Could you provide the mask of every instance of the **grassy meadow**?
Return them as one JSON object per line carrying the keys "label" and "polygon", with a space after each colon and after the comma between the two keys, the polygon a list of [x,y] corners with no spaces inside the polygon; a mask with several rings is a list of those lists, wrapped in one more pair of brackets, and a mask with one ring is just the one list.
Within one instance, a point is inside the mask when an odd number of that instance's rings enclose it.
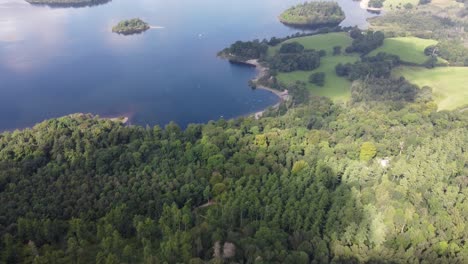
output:
{"label": "grassy meadow", "polygon": [[369,56],[373,56],[380,52],[384,52],[390,54],[398,55],[402,61],[418,64],[422,64],[429,58],[424,53],[424,49],[429,46],[439,43],[435,40],[418,38],[416,37],[397,37],[395,38],[386,38],[383,45],[370,53]]}
{"label": "grassy meadow", "polygon": [[421,67],[399,67],[393,71],[394,76],[403,76],[411,82],[421,87],[428,86],[432,88],[434,97],[439,107],[439,110],[452,110],[462,106],[468,105],[468,91],[467,87],[468,81],[468,67],[439,67],[432,69],[428,69]]}
{"label": "grassy meadow", "polygon": [[[312,95],[326,96],[336,101],[345,101],[349,99],[351,94],[350,89],[351,82],[347,79],[336,75],[335,70],[335,66],[340,63],[345,63],[349,62],[352,63],[358,60],[358,56],[348,56],[344,55],[338,56],[327,56],[322,58],[320,67],[312,71],[297,71],[289,73],[278,73],[278,80],[284,84],[290,84],[299,80],[305,82],[310,90]],[[326,74],[324,87],[321,87],[308,82],[310,75],[316,72],[323,72]]]}
{"label": "grassy meadow", "polygon": [[[305,82],[310,90],[312,95],[326,96],[336,101],[344,101],[350,99],[350,88],[351,82],[344,78],[337,76],[335,72],[335,66],[340,63],[354,62],[358,60],[359,56],[356,54],[345,54],[344,49],[352,43],[352,40],[346,33],[341,32],[337,33],[331,33],[297,38],[286,41],[283,43],[298,42],[303,45],[306,49],[325,50],[328,54],[321,59],[321,63],[319,68],[312,71],[297,71],[289,73],[279,73],[277,77],[280,82],[284,84],[294,83],[297,81],[301,81]],[[324,87],[321,87],[308,82],[309,76],[315,72],[323,72],[326,74]],[[333,46],[342,46],[342,55],[333,56]],[[281,44],[270,48],[268,52],[270,56],[278,52]]]}

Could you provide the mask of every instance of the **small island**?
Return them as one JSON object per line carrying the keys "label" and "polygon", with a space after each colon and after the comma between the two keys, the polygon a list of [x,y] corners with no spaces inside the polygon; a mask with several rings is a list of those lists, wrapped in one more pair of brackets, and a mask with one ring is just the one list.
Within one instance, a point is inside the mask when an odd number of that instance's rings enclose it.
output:
{"label": "small island", "polygon": [[290,8],[281,14],[279,18],[282,23],[286,25],[298,27],[309,27],[332,26],[337,26],[345,19],[345,15],[343,11],[339,5],[335,2],[306,2]]}
{"label": "small island", "polygon": [[113,0],[24,0],[27,2],[33,5],[45,5],[53,7],[79,7],[94,6],[108,3],[109,2]]}
{"label": "small island", "polygon": [[112,28],[112,32],[124,35],[129,35],[142,33],[150,28],[149,24],[138,18],[133,18],[135,19],[125,20],[120,22],[115,26]]}

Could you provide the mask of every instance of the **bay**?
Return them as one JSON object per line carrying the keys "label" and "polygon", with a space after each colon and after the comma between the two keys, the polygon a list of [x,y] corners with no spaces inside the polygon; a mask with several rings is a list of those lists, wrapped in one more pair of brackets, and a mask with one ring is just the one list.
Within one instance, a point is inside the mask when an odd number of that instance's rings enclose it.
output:
{"label": "bay", "polygon": [[[248,88],[248,80],[255,76],[255,69],[230,64],[216,57],[216,53],[236,40],[247,40],[286,36],[299,31],[285,26],[278,21],[277,16],[285,9],[302,1],[284,0],[227,1],[211,0],[115,0],[99,6],[74,8],[55,8],[31,5],[22,0],[1,0],[0,5],[0,131],[29,127],[40,121],[73,113],[91,113],[106,117],[124,115],[130,117],[132,124],[147,125],[164,125],[173,120],[183,127],[190,123],[198,123],[221,118],[230,118],[248,114],[275,104],[278,99],[270,92]],[[110,28],[119,21],[135,17],[141,18],[156,28],[139,35],[123,36],[112,33]],[[341,25],[367,27],[366,18],[374,16],[359,8],[359,3],[348,0],[339,0],[348,18]]]}

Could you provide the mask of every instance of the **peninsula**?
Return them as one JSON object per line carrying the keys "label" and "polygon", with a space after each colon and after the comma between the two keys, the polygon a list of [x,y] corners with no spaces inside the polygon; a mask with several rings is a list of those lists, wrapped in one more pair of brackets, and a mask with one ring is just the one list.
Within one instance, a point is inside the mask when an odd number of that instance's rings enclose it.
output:
{"label": "peninsula", "polygon": [[343,11],[339,5],[335,2],[305,2],[305,3],[297,5],[286,10],[280,15],[279,19],[283,24],[291,26],[302,27],[310,27],[331,26],[335,26],[339,24],[345,19],[345,15]]}
{"label": "peninsula", "polygon": [[124,35],[129,35],[142,33],[150,28],[149,24],[138,18],[133,18],[135,19],[126,20],[119,22],[117,25],[112,28],[112,32]]}

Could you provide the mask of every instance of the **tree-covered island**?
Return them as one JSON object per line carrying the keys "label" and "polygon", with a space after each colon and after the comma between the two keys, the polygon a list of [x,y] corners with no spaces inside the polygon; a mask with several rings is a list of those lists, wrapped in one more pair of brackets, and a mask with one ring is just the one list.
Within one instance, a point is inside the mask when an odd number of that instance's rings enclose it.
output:
{"label": "tree-covered island", "polygon": [[56,7],[79,7],[92,6],[104,4],[109,2],[113,0],[24,0],[27,2],[34,5],[44,5]]}
{"label": "tree-covered island", "polygon": [[151,29],[150,28],[149,24],[138,18],[133,18],[135,19],[126,20],[119,22],[117,25],[112,28],[112,32],[124,35],[129,35],[141,33],[149,29]]}
{"label": "tree-covered island", "polygon": [[290,26],[309,27],[329,26],[330,25],[334,26],[340,24],[345,18],[345,14],[339,5],[335,2],[305,2],[305,3],[297,5],[288,9],[281,14],[279,18],[282,23]]}

